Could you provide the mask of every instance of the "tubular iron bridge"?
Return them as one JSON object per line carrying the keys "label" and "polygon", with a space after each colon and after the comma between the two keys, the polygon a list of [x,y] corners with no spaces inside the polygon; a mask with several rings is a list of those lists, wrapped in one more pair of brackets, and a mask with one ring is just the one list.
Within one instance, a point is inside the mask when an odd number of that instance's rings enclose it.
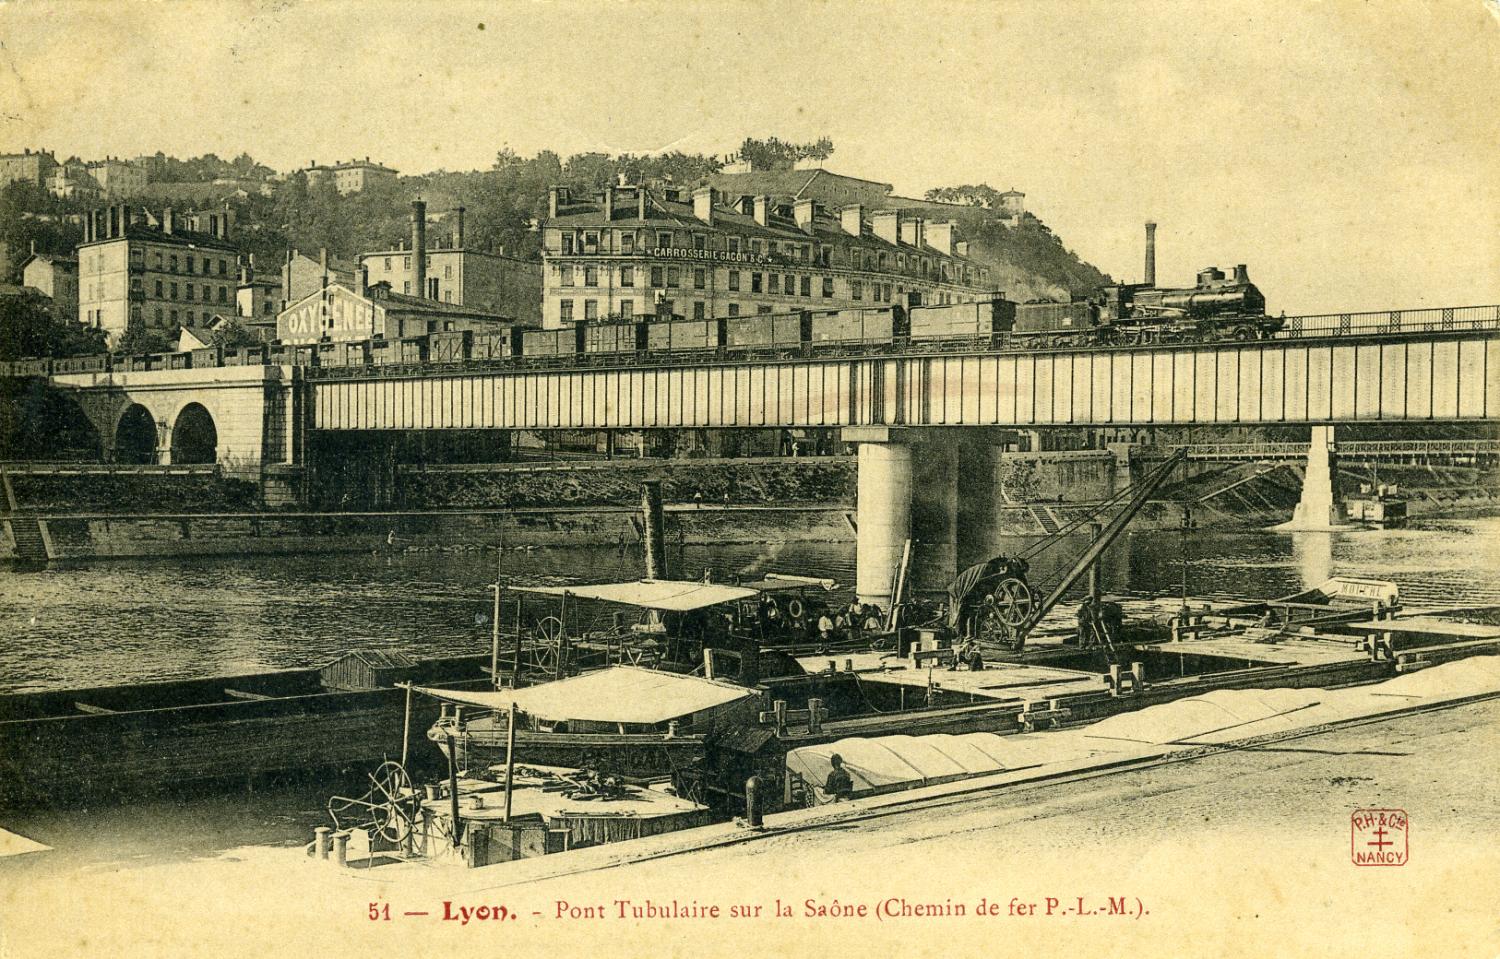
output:
{"label": "tubular iron bridge", "polygon": [[424,367],[404,373],[377,367],[309,371],[313,428],[333,430],[444,429],[597,429],[860,426],[1059,426],[1340,423],[1374,421],[1475,421],[1500,419],[1500,328],[1358,333],[1229,343],[997,352],[822,354],[733,359],[706,356],[651,363],[545,368],[443,369]]}

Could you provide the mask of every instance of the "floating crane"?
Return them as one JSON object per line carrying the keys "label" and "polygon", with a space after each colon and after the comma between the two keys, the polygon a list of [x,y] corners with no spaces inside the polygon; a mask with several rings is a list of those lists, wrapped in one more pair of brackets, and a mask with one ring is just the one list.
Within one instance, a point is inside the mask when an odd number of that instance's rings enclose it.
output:
{"label": "floating crane", "polygon": [[[1021,652],[1029,634],[1073,586],[1097,561],[1187,456],[1187,449],[1179,448],[1141,482],[1123,491],[1102,507],[1101,511],[1120,501],[1127,492],[1131,496],[1062,575],[1056,584],[1043,597],[1026,579],[1028,565],[1024,557],[999,556],[964,571],[948,589],[950,600],[949,625],[958,628],[968,614],[977,617],[978,632],[999,642],[1013,654]],[[1028,550],[1026,555],[1035,555],[1051,547],[1084,521],[1080,520],[1058,531]],[[1101,634],[1101,640],[1108,646],[1110,637]],[[972,602],[975,596],[985,597],[981,603]]]}

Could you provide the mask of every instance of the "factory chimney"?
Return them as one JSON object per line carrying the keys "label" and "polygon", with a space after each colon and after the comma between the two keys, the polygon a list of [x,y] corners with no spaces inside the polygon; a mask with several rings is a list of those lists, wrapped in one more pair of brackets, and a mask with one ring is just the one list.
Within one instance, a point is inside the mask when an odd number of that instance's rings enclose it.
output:
{"label": "factory chimney", "polygon": [[1156,223],[1148,220],[1145,225],[1146,231],[1145,265],[1143,282],[1146,287],[1154,287],[1156,282],[1156,252],[1155,241]]}
{"label": "factory chimney", "polygon": [[425,298],[427,281],[426,274],[426,212],[425,203],[421,200],[413,200],[412,205],[412,253],[411,294],[420,298]]}
{"label": "factory chimney", "polygon": [[454,248],[460,251],[464,249],[465,240],[464,229],[465,207],[461,205],[457,208],[456,215],[456,223],[454,243]]}

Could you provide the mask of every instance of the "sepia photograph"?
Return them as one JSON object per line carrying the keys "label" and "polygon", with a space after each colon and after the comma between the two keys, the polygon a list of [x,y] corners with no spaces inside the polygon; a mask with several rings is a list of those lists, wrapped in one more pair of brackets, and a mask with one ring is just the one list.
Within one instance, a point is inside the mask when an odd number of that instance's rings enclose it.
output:
{"label": "sepia photograph", "polygon": [[872,0],[0,0],[0,958],[728,956],[1495,957],[1500,949],[1500,328],[1500,0],[1141,0]]}

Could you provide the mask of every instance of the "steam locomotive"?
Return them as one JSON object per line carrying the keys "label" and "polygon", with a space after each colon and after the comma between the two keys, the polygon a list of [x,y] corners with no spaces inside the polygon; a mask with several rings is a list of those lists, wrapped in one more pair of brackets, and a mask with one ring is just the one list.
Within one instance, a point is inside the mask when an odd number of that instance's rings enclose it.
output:
{"label": "steam locomotive", "polygon": [[1213,266],[1199,272],[1194,288],[1163,288],[1147,284],[1118,285],[1105,288],[1098,298],[1067,303],[1031,303],[1018,305],[1014,335],[1048,346],[1077,345],[1080,339],[1101,345],[1125,345],[1232,340],[1245,341],[1271,337],[1283,327],[1283,319],[1266,315],[1266,300],[1259,289],[1249,279],[1246,265],[1237,265],[1230,276]]}

